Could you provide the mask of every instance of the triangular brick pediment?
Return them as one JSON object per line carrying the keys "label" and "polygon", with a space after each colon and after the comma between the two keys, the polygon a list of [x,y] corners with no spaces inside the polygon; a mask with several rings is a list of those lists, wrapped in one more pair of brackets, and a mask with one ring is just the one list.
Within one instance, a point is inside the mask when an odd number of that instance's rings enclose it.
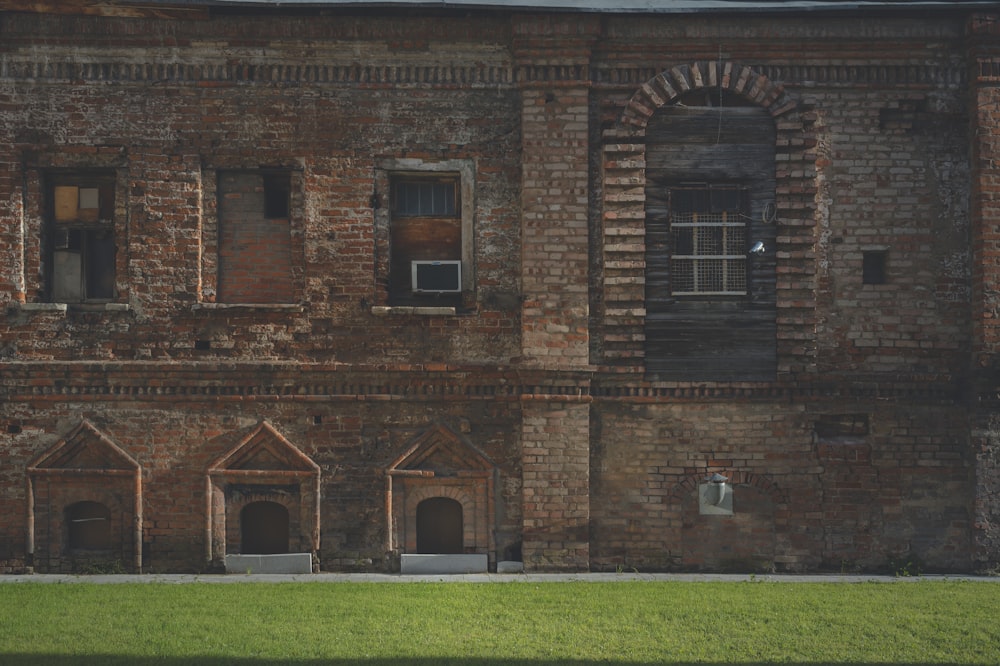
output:
{"label": "triangular brick pediment", "polygon": [[28,466],[29,470],[126,470],[131,471],[139,469],[139,464],[105,434],[88,421],[84,420],[65,437],[41,454]]}
{"label": "triangular brick pediment", "polygon": [[319,468],[312,460],[292,444],[265,420],[225,455],[216,460],[210,467],[210,471],[291,471],[318,472]]}
{"label": "triangular brick pediment", "polygon": [[395,461],[388,469],[388,473],[414,471],[432,472],[438,476],[446,476],[461,472],[486,472],[494,469],[494,464],[481,452],[445,426],[437,425],[429,429],[412,440],[406,452]]}

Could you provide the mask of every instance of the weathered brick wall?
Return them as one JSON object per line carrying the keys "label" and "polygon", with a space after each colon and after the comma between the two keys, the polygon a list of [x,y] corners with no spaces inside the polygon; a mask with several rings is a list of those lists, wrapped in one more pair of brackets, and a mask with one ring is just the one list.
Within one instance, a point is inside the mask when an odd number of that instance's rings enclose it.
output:
{"label": "weathered brick wall", "polygon": [[[3,442],[5,457],[3,497],[5,539],[0,560],[24,561],[26,528],[26,492],[24,471],[29,461],[53,445],[86,418],[142,466],[144,519],[143,554],[146,569],[156,571],[200,570],[206,567],[206,487],[209,465],[228,452],[264,419],[321,468],[321,562],[326,568],[382,570],[391,566],[391,553],[386,552],[384,491],[386,468],[423,432],[438,423],[460,433],[496,466],[498,513],[490,519],[498,553],[519,551],[521,535],[519,408],[516,395],[497,394],[497,385],[517,383],[499,374],[433,373],[410,377],[399,373],[371,372],[332,383],[335,369],[297,370],[293,367],[258,367],[254,373],[237,372],[220,364],[185,369],[155,364],[144,367],[112,364],[99,369],[69,367],[64,380],[35,380],[29,367],[4,373],[4,389],[19,386],[5,410]],[[36,496],[36,513],[48,516],[49,533],[36,528],[35,565],[39,571],[65,569],[58,541],[50,530],[62,531],[62,510],[71,498],[102,501],[108,493],[103,482],[93,485],[72,475],[68,485],[47,478],[45,488],[57,488],[61,500],[49,509]],[[129,569],[128,552],[121,558]]]}
{"label": "weathered brick wall", "polygon": [[1000,566],[1000,449],[998,437],[1000,394],[997,389],[998,297],[1000,293],[1000,237],[996,234],[1000,224],[1000,175],[997,168],[997,156],[1000,151],[1000,34],[995,14],[971,18],[969,25],[969,49],[971,90],[970,101],[974,106],[971,131],[974,171],[971,178],[972,204],[971,240],[973,263],[971,286],[972,298],[972,386],[978,402],[972,416],[972,444],[976,459],[975,491],[976,495],[973,530],[973,550],[977,568],[994,571]]}
{"label": "weathered brick wall", "polygon": [[[0,135],[4,161],[16,165],[14,187],[4,189],[4,254],[16,260],[5,262],[0,288],[8,300],[43,301],[44,267],[40,264],[43,206],[42,177],[46,168],[111,166],[120,169],[121,210],[116,227],[118,300],[132,309],[96,318],[25,309],[2,325],[7,356],[23,359],[70,358],[271,358],[292,356],[302,360],[496,362],[519,356],[519,275],[507,267],[519,264],[519,100],[511,85],[509,55],[495,45],[509,30],[488,20],[435,20],[362,22],[360,38],[352,21],[290,19],[277,22],[244,17],[206,23],[12,15],[5,19],[4,40],[8,73],[0,87],[5,119]],[[380,261],[372,240],[373,205],[388,206],[388,193],[375,190],[375,163],[382,156],[475,161],[475,290],[469,313],[456,318],[374,317],[370,307],[385,301],[371,269]],[[214,180],[217,170],[282,168],[293,172],[291,236],[294,256],[302,257],[290,277],[297,288],[289,303],[309,302],[309,312],[230,311],[200,307],[217,301],[218,243]],[[89,36],[48,53],[44,64],[31,55],[30,43],[41,33]],[[282,37],[326,34],[317,52]],[[171,48],[136,34],[140,24],[144,35],[174,34]],[[362,48],[361,65],[355,52],[330,41],[339,35]],[[273,41],[273,56],[247,45],[245,40]],[[231,57],[218,48],[215,37],[231,33]],[[122,56],[101,47],[111,43],[137,49]],[[396,42],[414,29],[423,36],[419,43]],[[392,335],[369,335],[372,329],[392,330]],[[177,52],[184,58],[166,67]]]}
{"label": "weathered brick wall", "polygon": [[[592,506],[592,565],[607,570],[616,568],[770,570],[883,570],[908,559],[927,570],[968,570],[972,565],[968,542],[973,498],[969,446],[963,435],[964,414],[945,404],[901,405],[855,402],[852,410],[867,417],[868,433],[849,437],[830,437],[817,433],[817,425],[834,409],[850,409],[849,401],[809,400],[799,405],[764,400],[750,407],[720,401],[680,401],[673,405],[629,405],[625,399],[597,402],[591,459],[592,493],[602,501]],[[717,471],[728,478],[733,491],[733,516],[699,515],[696,486]]]}
{"label": "weathered brick wall", "polygon": [[[458,17],[215,17],[206,21],[3,14],[0,32],[0,447],[0,570],[23,569],[27,559],[26,464],[87,418],[142,466],[144,568],[194,571],[208,566],[206,470],[265,420],[321,468],[319,562],[329,569],[391,569],[399,550],[387,552],[386,469],[423,433],[443,425],[495,463],[494,559],[523,557],[528,569],[877,569],[911,557],[927,568],[961,570],[996,565],[997,537],[993,228],[996,83],[995,34],[958,16],[898,20],[682,17],[509,16],[499,13]],[[649,382],[644,379],[644,120],[684,91],[718,87],[767,107],[776,124],[777,379],[757,383]],[[474,291],[456,316],[382,313],[387,301],[386,164],[473,164]],[[116,307],[63,309],[44,303],[44,176],[49,169],[111,169],[116,172]],[[293,261],[276,304],[232,304],[220,281],[219,173],[259,169],[290,174],[289,244]],[[696,488],[713,471],[731,477],[734,516],[699,515]],[[70,569],[55,536],[62,513],[45,505],[49,534],[35,533],[37,568]],[[887,252],[886,284],[862,284],[863,253]],[[61,504],[94,492],[68,484],[58,489]]]}

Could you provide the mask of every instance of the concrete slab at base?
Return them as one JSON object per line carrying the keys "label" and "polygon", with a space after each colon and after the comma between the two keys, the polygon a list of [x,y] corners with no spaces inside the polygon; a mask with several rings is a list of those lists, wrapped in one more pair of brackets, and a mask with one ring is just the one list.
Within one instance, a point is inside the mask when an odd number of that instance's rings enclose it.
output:
{"label": "concrete slab at base", "polygon": [[488,573],[488,556],[484,554],[402,554],[401,559],[401,574],[453,574]]}
{"label": "concrete slab at base", "polygon": [[225,555],[225,567],[227,573],[278,574],[295,574],[312,573],[312,557],[310,553],[290,553],[286,554],[256,555]]}
{"label": "concrete slab at base", "polygon": [[499,561],[497,564],[497,574],[510,573],[524,573],[524,567],[523,562],[517,561]]}

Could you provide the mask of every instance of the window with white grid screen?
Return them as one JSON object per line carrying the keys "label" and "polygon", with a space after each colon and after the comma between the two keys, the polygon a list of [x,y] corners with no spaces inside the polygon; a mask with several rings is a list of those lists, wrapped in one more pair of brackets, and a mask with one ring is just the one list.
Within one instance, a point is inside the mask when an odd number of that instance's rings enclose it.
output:
{"label": "window with white grid screen", "polygon": [[741,191],[735,188],[686,188],[672,190],[671,196],[670,240],[671,244],[671,290],[674,295],[745,295],[747,291],[747,261],[746,256],[747,226],[742,204],[743,197]]}

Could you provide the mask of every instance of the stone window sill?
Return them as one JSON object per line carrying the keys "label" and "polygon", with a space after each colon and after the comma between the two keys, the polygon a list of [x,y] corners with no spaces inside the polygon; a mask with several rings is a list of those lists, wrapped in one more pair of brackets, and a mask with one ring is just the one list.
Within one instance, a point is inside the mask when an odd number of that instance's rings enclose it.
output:
{"label": "stone window sill", "polygon": [[55,303],[46,302],[42,303],[16,303],[12,305],[17,309],[24,312],[48,312],[65,313],[69,311],[76,312],[127,312],[131,310],[129,304],[125,303]]}
{"label": "stone window sill", "polygon": [[414,316],[456,316],[456,307],[398,306],[373,306],[371,309],[371,314],[377,316],[401,315]]}
{"label": "stone window sill", "polygon": [[279,311],[288,312],[303,312],[305,308],[302,304],[288,303],[196,303],[191,306],[192,311],[238,310]]}

